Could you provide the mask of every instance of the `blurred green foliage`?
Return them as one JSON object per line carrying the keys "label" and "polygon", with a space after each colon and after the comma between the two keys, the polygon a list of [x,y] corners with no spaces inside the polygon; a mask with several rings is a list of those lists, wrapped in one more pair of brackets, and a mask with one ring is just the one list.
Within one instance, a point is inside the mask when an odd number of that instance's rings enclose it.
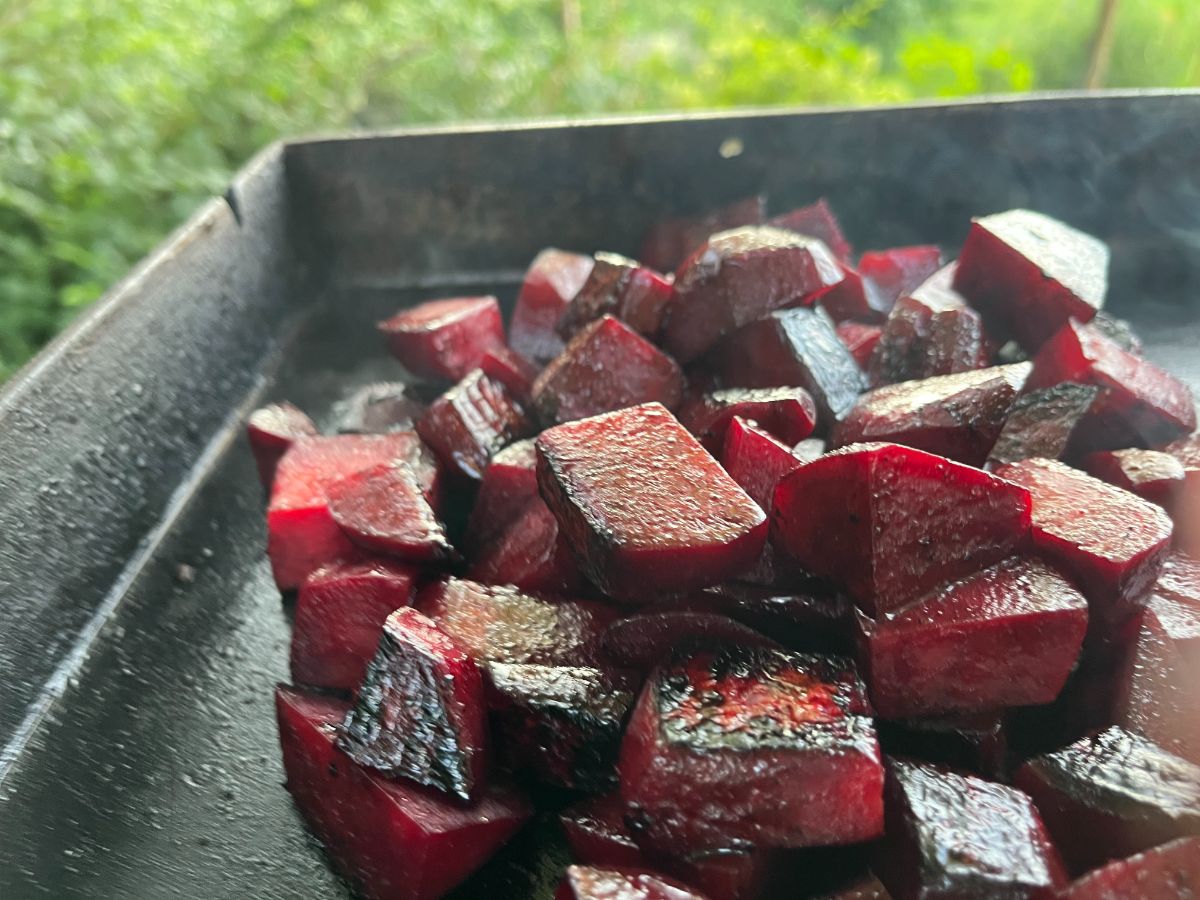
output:
{"label": "blurred green foliage", "polygon": [[[14,369],[228,178],[257,148],[281,135],[350,127],[598,112],[782,104],[859,104],[1080,85],[1100,0],[853,0],[638,2],[634,0],[328,0],[3,0],[0,4],[0,378]],[[1118,16],[1108,86],[1200,85],[1200,5],[1193,0],[1123,0]]]}

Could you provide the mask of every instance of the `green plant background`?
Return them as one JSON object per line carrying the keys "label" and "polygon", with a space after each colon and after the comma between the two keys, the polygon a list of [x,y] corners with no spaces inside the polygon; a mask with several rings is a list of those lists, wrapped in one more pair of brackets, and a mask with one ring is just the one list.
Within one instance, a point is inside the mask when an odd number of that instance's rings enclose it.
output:
{"label": "green plant background", "polygon": [[[1080,86],[1101,0],[785,0],[728,2],[659,0],[290,0],[0,0],[0,380],[11,372],[186,216],[260,146],[281,135],[335,128],[602,112],[781,104],[855,104]],[[1200,85],[1200,4],[1193,0],[1124,0],[1118,5],[1113,53],[1105,84],[1115,87]]]}

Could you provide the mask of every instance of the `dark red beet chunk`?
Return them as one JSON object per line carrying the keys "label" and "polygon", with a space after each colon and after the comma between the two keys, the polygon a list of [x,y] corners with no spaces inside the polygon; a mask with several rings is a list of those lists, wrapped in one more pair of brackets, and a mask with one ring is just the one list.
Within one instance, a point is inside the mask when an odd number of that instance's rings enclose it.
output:
{"label": "dark red beet chunk", "polygon": [[328,488],[328,506],[332,518],[353,543],[366,550],[386,554],[411,562],[432,562],[453,560],[458,557],[408,464],[387,463],[346,476]]}
{"label": "dark red beet chunk", "polygon": [[557,326],[564,310],[586,281],[593,267],[593,259],[586,255],[549,248],[540,252],[530,265],[517,299],[510,325],[510,347],[536,365],[543,365],[561,352],[564,342],[557,332]]}
{"label": "dark red beet chunk", "polygon": [[968,770],[990,779],[1004,779],[1008,769],[1008,744],[1004,712],[980,712],[937,717],[907,718],[894,721],[878,720],[879,737],[884,753],[890,756],[914,757],[955,769]]}
{"label": "dark red beet chunk", "polygon": [[1017,789],[914,761],[893,758],[887,764],[887,834],[874,869],[892,897],[901,900],[960,897],[1049,898],[1066,881],[1059,858],[1031,799]]}
{"label": "dark red beet chunk", "polygon": [[982,466],[994,445],[1030,369],[1028,362],[906,382],[875,389],[862,396],[834,431],[832,443],[836,447],[860,442],[881,441],[906,445],[974,466]]}
{"label": "dark red beet chunk", "polygon": [[1108,483],[1137,494],[1145,499],[1164,507],[1169,508],[1174,495],[1183,484],[1185,472],[1182,464],[1172,456],[1163,452],[1133,448],[1119,450],[1099,451],[1089,454],[1083,461],[1084,468],[1092,475]]}
{"label": "dark red beet chunk", "polygon": [[340,412],[338,432],[345,434],[383,434],[399,431],[411,431],[427,406],[416,394],[411,386],[402,382],[382,382],[362,386],[339,406]]}
{"label": "dark red beet chunk", "polygon": [[291,403],[283,402],[258,409],[249,418],[246,428],[262,486],[269,491],[273,482],[278,462],[298,437],[319,435],[315,425],[305,413]]}
{"label": "dark red beet chunk", "polygon": [[1175,538],[1177,546],[1189,553],[1200,557],[1200,435],[1192,435],[1172,443],[1164,449],[1182,463],[1184,470],[1184,481],[1172,502],[1170,512],[1175,523]]}
{"label": "dark red beet chunk", "polygon": [[539,487],[588,578],[609,595],[623,601],[636,601],[660,592],[680,593],[723,581],[750,567],[762,551],[768,526],[764,513],[662,405],[648,404],[548,429],[536,441]]}
{"label": "dark red beet chunk", "polygon": [[704,895],[675,880],[648,870],[605,868],[572,865],[567,868],[566,876],[555,894],[555,900],[711,900]]}
{"label": "dark red beet chunk", "polygon": [[493,455],[509,443],[530,433],[531,425],[520,406],[502,385],[476,369],[436,400],[418,422],[417,431],[447,469],[469,479],[478,480]]}
{"label": "dark red beet chunk", "polygon": [[727,472],[766,513],[770,514],[774,504],[774,495],[780,479],[803,463],[787,447],[770,434],[740,416],[735,416],[728,423],[720,459]]}
{"label": "dark red beet chunk", "polygon": [[802,388],[731,388],[708,393],[685,405],[680,411],[680,421],[713,453],[721,452],[731,420],[738,416],[751,422],[790,446],[811,435],[816,423],[817,413],[811,396]]}
{"label": "dark red beet chunk", "polygon": [[1010,555],[1029,540],[1030,502],[1028,491],[976,469],[921,451],[892,444],[862,444],[831,452],[783,477],[776,493],[772,530],[774,544],[815,575],[830,578],[845,586],[867,613],[878,616],[896,609],[944,582],[961,578]]}
{"label": "dark red beet chunk", "polygon": [[683,391],[683,375],[677,364],[655,346],[617,319],[607,315],[586,327],[573,338],[562,353],[545,368],[535,381],[532,391],[533,405],[542,421],[550,426],[644,403],[659,402],[671,409],[678,405]]}
{"label": "dark red beet chunk", "polygon": [[522,403],[528,402],[533,383],[538,373],[537,367],[511,349],[504,347],[489,350],[482,358],[479,367],[485,375],[504,386],[513,397]]}
{"label": "dark red beet chunk", "polygon": [[721,612],[671,605],[661,609],[650,608],[612,623],[601,637],[601,647],[606,658],[619,666],[638,671],[648,671],[676,648],[684,644],[693,645],[737,642],[746,645],[758,645],[780,648],[776,642]]}
{"label": "dark red beet chunk", "polygon": [[603,796],[586,798],[563,811],[559,818],[575,861],[593,866],[638,867],[645,865],[644,855],[624,821],[625,806],[617,793]]}
{"label": "dark red beet chunk", "polygon": [[392,777],[401,776],[419,784],[436,788],[468,801],[476,792],[486,774],[487,727],[483,680],[474,660],[453,638],[438,629],[434,622],[414,609],[400,608],[387,617],[376,655],[368,667],[356,701],[346,718],[337,743],[352,759]]}
{"label": "dark red beet chunk", "polygon": [[729,584],[705,593],[703,597],[717,595],[712,611],[721,611],[795,650],[850,652],[853,647],[853,605],[847,596],[811,576],[806,578],[791,576],[786,587]]}
{"label": "dark red beet chunk", "polygon": [[981,314],[999,339],[1016,338],[1027,350],[1036,351],[1072,318],[1087,322],[1103,305],[1107,287],[1108,249],[1104,243],[1057,220],[1035,212],[1017,209],[973,220],[961,252],[954,286]]}
{"label": "dark red beet chunk", "polygon": [[911,293],[942,267],[942,255],[939,247],[931,245],[916,245],[877,251],[866,251],[860,257],[857,268],[858,272],[872,282],[882,294],[888,308],[900,297]]}
{"label": "dark red beet chunk", "polygon": [[828,249],[820,241],[770,227],[747,227],[713,235],[681,268],[675,283],[675,295],[668,308],[663,334],[664,348],[682,363],[692,362],[721,338],[775,310],[813,300],[817,294],[842,280],[842,271]]}
{"label": "dark red beet chunk", "polygon": [[910,605],[876,621],[859,614],[860,656],[873,704],[881,716],[895,718],[1049,703],[1057,697],[1076,661],[1087,627],[1087,602],[1070,583],[1046,564],[1030,558],[1016,557],[937,589]]}
{"label": "dark red beet chunk", "polygon": [[1185,662],[1194,672],[1200,672],[1200,559],[1177,551],[1167,556],[1161,575],[1154,587],[1150,602],[1151,607],[1155,609],[1161,624]]}
{"label": "dark red beet chunk", "polygon": [[1125,859],[1113,862],[1084,876],[1059,894],[1060,900],[1125,900],[1132,897],[1141,900],[1178,900],[1182,898],[1200,896],[1200,838],[1182,838]]}
{"label": "dark red beet chunk", "polygon": [[358,765],[335,746],[336,727],[347,711],[345,702],[284,687],[276,688],[276,708],[288,789],[302,815],[341,872],[373,900],[435,900],[466,879],[519,829],[533,811],[527,800],[512,787],[494,783],[483,790],[478,800],[466,806],[438,792],[403,781],[392,781]]}
{"label": "dark red beet chunk", "polygon": [[675,218],[661,221],[652,226],[644,237],[640,257],[646,264],[660,271],[673,271],[712,234],[744,226],[757,225],[763,222],[765,215],[765,198],[760,195],[741,199],[699,216]]}
{"label": "dark red beet chunk", "polygon": [[596,253],[594,266],[588,279],[566,309],[559,323],[559,332],[568,339],[591,322],[605,315],[612,315],[637,333],[653,339],[660,331],[666,308],[673,294],[673,284],[657,272],[623,256],[610,253]]}
{"label": "dark red beet chunk", "polygon": [[296,682],[322,688],[351,691],[357,688],[377,648],[385,620],[395,610],[410,604],[416,576],[414,569],[383,561],[333,565],[309,575],[301,587],[296,604],[292,635],[290,661],[292,677]]}
{"label": "dark red beet chunk", "polygon": [[825,199],[822,198],[813,203],[770,218],[767,223],[774,227],[815,238],[823,242],[839,260],[846,261],[850,259],[853,249],[845,237],[835,214]]}
{"label": "dark red beet chunk", "polygon": [[457,381],[477,367],[486,351],[505,346],[503,324],[497,299],[493,295],[432,300],[402,311],[377,326],[387,340],[391,352],[408,370],[417,376]]}
{"label": "dark red beet chunk", "polygon": [[539,496],[533,496],[510,524],[504,527],[477,556],[468,573],[471,578],[487,584],[509,584],[528,591],[571,594],[585,590],[586,582],[568,543],[562,535],[556,518]]}
{"label": "dark red beet chunk", "polygon": [[817,302],[835,321],[842,324],[881,323],[887,318],[893,302],[871,280],[863,276],[843,260],[840,265],[844,279],[819,295]]}
{"label": "dark red beet chunk", "polygon": [[848,659],[787,653],[760,647],[730,646],[679,652],[652,676],[640,698],[621,748],[621,794],[639,840],[663,852],[682,852],[714,847],[745,846],[791,847],[851,843],[872,839],[882,832],[882,772],[879,750],[861,682]]}
{"label": "dark red beet chunk", "polygon": [[1089,410],[1099,391],[1094,386],[1065,382],[1054,387],[1028,391],[1020,396],[1013,405],[989,456],[988,467],[992,468],[1034,457],[1058,459],[1067,451],[1076,427]]}
{"label": "dark red beet chunk", "polygon": [[1072,872],[1076,874],[1182,836],[1200,834],[1200,768],[1167,752],[1144,738],[1115,726],[1097,735],[1086,737],[1064,749],[1032,759],[1016,772],[1015,783],[1033,799]]}
{"label": "dark red beet chunk", "polygon": [[468,524],[466,546],[473,552],[485,547],[519,515],[530,501],[538,496],[535,470],[536,456],[532,438],[514,443],[495,454],[484,471]]}
{"label": "dark red beet chunk", "polygon": [[860,368],[865,370],[874,351],[881,337],[882,329],[879,325],[872,325],[854,321],[843,321],[837,325],[836,332],[838,336],[846,346]]}

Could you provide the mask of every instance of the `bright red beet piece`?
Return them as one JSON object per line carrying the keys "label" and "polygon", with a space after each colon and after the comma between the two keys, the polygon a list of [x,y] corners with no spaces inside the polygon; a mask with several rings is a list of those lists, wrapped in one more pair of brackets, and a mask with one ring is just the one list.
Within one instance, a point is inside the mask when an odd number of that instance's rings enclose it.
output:
{"label": "bright red beet piece", "polygon": [[854,321],[844,321],[837,324],[836,331],[838,336],[846,346],[860,368],[865,370],[882,334],[882,328],[878,325],[872,325]]}
{"label": "bright red beet piece", "polygon": [[532,438],[513,443],[493,456],[483,474],[468,524],[466,546],[472,553],[489,545],[492,539],[502,532],[522,512],[529,501],[538,496],[535,470],[536,456]]}
{"label": "bright red beet piece", "polygon": [[1036,559],[1015,557],[940,588],[910,605],[876,621],[858,614],[860,657],[873,705],[882,717],[896,718],[1050,703],[1059,694],[1078,657],[1087,627],[1087,602],[1058,572]]}
{"label": "bright red beet piece", "polygon": [[844,236],[839,222],[832,209],[823,197],[813,203],[770,218],[766,223],[774,227],[808,236],[822,241],[839,260],[846,261],[850,259],[853,249]]}
{"label": "bright red beet piece", "polygon": [[1124,900],[1137,897],[1141,900],[1173,900],[1200,895],[1200,838],[1182,838],[1125,859],[1113,862],[1089,873],[1058,894],[1060,900]]}
{"label": "bright red beet piece", "polygon": [[338,406],[340,412],[338,432],[344,434],[383,434],[399,431],[411,431],[426,407],[411,386],[402,382],[380,382],[366,385],[360,388]]}
{"label": "bright red beet piece", "polygon": [[749,227],[714,234],[681,268],[675,283],[675,296],[668,308],[663,333],[664,348],[683,364],[699,357],[721,338],[775,310],[813,300],[817,294],[842,280],[843,274],[832,254],[820,241],[770,227]]}
{"label": "bright red beet piece", "polygon": [[295,682],[322,688],[349,691],[357,688],[377,648],[385,620],[395,610],[410,604],[416,577],[415,569],[384,561],[370,561],[335,565],[317,570],[301,586],[295,607],[290,656],[291,675]]}
{"label": "bright red beet piece", "polygon": [[1089,410],[1099,391],[1094,386],[1065,382],[1054,387],[1028,391],[1016,399],[989,455],[988,467],[992,468],[1034,457],[1057,459],[1065,454],[1077,426]]}
{"label": "bright red beet piece", "polygon": [[543,365],[561,352],[564,342],[557,332],[557,325],[564,310],[586,281],[593,265],[593,259],[586,255],[549,248],[540,252],[530,265],[517,299],[509,329],[510,335],[509,342],[512,349],[537,365]]}
{"label": "bright red beet piece", "polygon": [[529,434],[532,428],[522,409],[504,387],[478,370],[474,370],[435,401],[417,423],[417,431],[448,470],[468,479],[479,480],[490,459],[497,451],[513,441]]}
{"label": "bright red beet piece", "polygon": [[946,716],[908,718],[893,721],[877,720],[880,741],[885,754],[889,756],[913,757],[954,769],[967,770],[990,779],[1005,779],[1008,769],[1008,744],[1005,711],[989,711],[976,713],[963,713]]}
{"label": "bright red beet piece", "polygon": [[385,554],[413,562],[432,562],[452,560],[458,557],[408,464],[387,463],[351,474],[329,486],[327,490],[329,514],[354,544],[366,550]]}
{"label": "bright red beet piece", "polygon": [[562,353],[545,368],[535,381],[532,391],[533,405],[542,421],[548,424],[558,424],[644,403],[659,402],[671,409],[679,404],[683,389],[683,374],[672,359],[620,321],[607,315],[585,327],[573,338]]}
{"label": "bright red beet piece", "polygon": [[317,427],[305,413],[291,403],[283,402],[258,409],[249,418],[246,429],[258,471],[261,484],[269,491],[273,482],[278,462],[297,438],[319,434]]}
{"label": "bright red beet piece", "polygon": [[648,871],[632,869],[600,868],[576,865],[572,865],[567,868],[566,876],[555,894],[555,900],[711,900],[706,896],[676,880]]}
{"label": "bright red beet piece", "polygon": [[679,416],[681,423],[693,433],[710,452],[719,453],[724,444],[726,433],[732,420],[737,417],[754,422],[758,427],[791,446],[810,435],[816,423],[817,413],[811,396],[802,388],[732,388],[707,393],[681,408]]}
{"label": "bright red beet piece", "polygon": [[402,311],[377,326],[387,340],[392,354],[411,372],[417,376],[458,381],[478,366],[484,354],[505,344],[502,318],[497,300],[493,295],[432,300]]}
{"label": "bright red beet piece", "polygon": [[698,216],[673,218],[661,221],[652,226],[644,237],[639,257],[648,265],[660,271],[673,271],[712,234],[736,228],[763,223],[765,216],[765,198],[760,195],[741,199]]}
{"label": "bright red beet piece", "polygon": [[660,404],[648,404],[547,429],[536,441],[539,487],[588,578],[610,596],[623,601],[636,601],[660,592],[683,592],[723,581],[750,567],[762,551],[767,532],[767,517],[677,420]]}
{"label": "bright red beet piece", "polygon": [[612,315],[636,332],[649,338],[655,337],[661,329],[664,313],[673,293],[673,283],[657,272],[623,256],[604,252],[595,254],[595,264],[586,282],[567,307],[558,326],[560,334],[568,339],[588,324],[605,315]]}
{"label": "bright red beet piece", "polygon": [[516,789],[495,782],[483,790],[478,800],[466,806],[436,791],[402,781],[392,781],[358,765],[335,746],[336,727],[348,708],[342,701],[281,686],[276,689],[276,705],[287,787],[306,822],[325,847],[339,871],[359,886],[370,900],[435,900],[463,881],[509,839],[533,813],[529,803]]}
{"label": "bright red beet piece", "polygon": [[1174,495],[1183,484],[1185,473],[1182,464],[1169,454],[1157,451],[1132,448],[1118,450],[1093,452],[1083,459],[1083,467],[1092,475],[1108,483],[1132,492],[1151,502],[1169,508]]}
{"label": "bright red beet piece", "polygon": [[644,672],[650,670],[673,650],[684,644],[693,645],[735,642],[746,645],[758,645],[779,648],[779,644],[723,613],[682,607],[657,609],[650,607],[633,615],[616,621],[609,626],[601,637],[600,645],[606,658],[621,667]]}
{"label": "bright red beet piece", "polygon": [[513,520],[494,537],[486,548],[478,553],[468,573],[470,578],[489,584],[509,584],[528,591],[570,594],[585,590],[586,582],[569,545],[563,536],[556,518],[539,496],[533,496]]}
{"label": "bright red beet piece", "polygon": [[681,650],[652,675],[636,707],[620,753],[621,794],[639,840],[666,853],[734,845],[789,847],[850,843],[872,839],[882,832],[882,772],[879,750],[861,682],[846,658],[786,653],[766,648],[726,645],[720,649]]}
{"label": "bright red beet piece", "polygon": [[1086,322],[1102,307],[1107,289],[1108,248],[1103,242],[1050,217],[1035,212],[1019,209],[974,219],[961,252],[954,288],[982,313],[989,327],[999,339],[1016,338],[1026,350],[1035,351],[1073,318]]}
{"label": "bright red beet piece", "polygon": [[802,460],[798,458],[782,443],[770,434],[740,416],[735,416],[728,422],[720,459],[727,472],[766,513],[770,514],[774,504],[774,494],[781,478],[802,464]]}
{"label": "bright red beet piece", "polygon": [[872,282],[884,296],[889,307],[900,297],[912,292],[943,266],[940,248],[932,245],[916,245],[877,251],[867,251],[860,256],[857,271]]}
{"label": "bright red beet piece", "polygon": [[482,356],[479,367],[485,375],[504,386],[513,397],[522,403],[528,402],[533,383],[538,373],[537,367],[511,349],[504,347],[490,350]]}
{"label": "bright red beet piece", "polygon": [[895,610],[938,585],[965,576],[1005,558],[1029,541],[1030,499],[1027,490],[970,467],[925,452],[892,444],[861,444],[828,453],[785,476],[777,489],[772,527],[774,544],[815,575],[830,578],[845,586],[866,613],[878,616]]}

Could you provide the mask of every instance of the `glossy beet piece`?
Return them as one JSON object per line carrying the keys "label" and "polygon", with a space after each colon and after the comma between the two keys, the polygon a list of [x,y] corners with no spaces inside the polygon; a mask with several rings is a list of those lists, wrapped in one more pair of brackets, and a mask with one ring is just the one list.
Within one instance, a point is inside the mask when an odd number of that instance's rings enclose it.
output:
{"label": "glossy beet piece", "polygon": [[913,757],[954,769],[967,770],[990,779],[1005,779],[1008,768],[1008,741],[1004,712],[961,713],[943,716],[907,718],[895,720],[876,720],[883,752],[889,756]]}
{"label": "glossy beet piece", "polygon": [[949,897],[1048,898],[1066,881],[1060,862],[1033,802],[1019,790],[917,761],[891,759],[887,766],[887,834],[873,869],[895,900]]}
{"label": "glossy beet piece", "polygon": [[889,305],[900,297],[911,293],[942,267],[943,262],[940,248],[933,245],[915,245],[876,251],[867,251],[860,256],[857,267],[860,274],[871,280],[884,296]]}
{"label": "glossy beet piece", "polygon": [[1121,349],[1140,356],[1144,348],[1141,340],[1127,320],[1116,318],[1102,309],[1087,323],[1091,327],[1119,346]]}
{"label": "glossy beet piece", "polygon": [[683,374],[672,359],[620,321],[607,315],[586,327],[573,338],[562,353],[541,372],[532,388],[533,405],[543,423],[553,425],[650,402],[659,402],[671,409],[678,405],[683,391]]}
{"label": "glossy beet piece", "polygon": [[837,446],[870,441],[891,442],[917,448],[974,466],[982,466],[993,447],[1030,369],[1028,362],[906,382],[875,389],[863,395],[834,430],[832,443]]}
{"label": "glossy beet piece", "polygon": [[1103,305],[1107,288],[1108,249],[1102,241],[1040,213],[1018,209],[974,219],[961,252],[954,286],[984,317],[989,327],[999,339],[1016,338],[1027,350],[1035,351],[1073,318],[1086,323]]}
{"label": "glossy beet piece", "polygon": [[702,608],[690,608],[669,602],[661,608],[652,607],[612,623],[601,637],[600,645],[606,659],[621,667],[643,672],[648,671],[670,654],[677,647],[685,645],[710,645],[722,643],[736,643],[780,648],[775,641],[721,612]]}
{"label": "glossy beet piece", "polygon": [[538,496],[535,470],[536,456],[532,439],[526,439],[512,444],[495,454],[484,471],[468,523],[466,545],[469,551],[473,553],[485,547],[522,513],[528,502]]}
{"label": "glossy beet piece", "polygon": [[1125,900],[1132,897],[1141,900],[1173,900],[1200,895],[1200,838],[1181,838],[1122,860],[1112,862],[1080,878],[1059,894],[1060,900]]}
{"label": "glossy beet piece", "polygon": [[539,487],[588,578],[608,595],[622,601],[637,601],[661,592],[680,593],[723,581],[750,567],[762,551],[768,527],[764,513],[672,415],[660,404],[649,404],[548,429],[536,441]]}
{"label": "glossy beet piece", "polygon": [[837,324],[836,331],[838,336],[846,346],[861,369],[866,369],[882,334],[881,326],[861,323],[856,321],[845,321]]}
{"label": "glossy beet piece", "polygon": [[410,562],[439,562],[455,560],[457,556],[412,470],[407,464],[386,463],[347,476],[327,488],[329,511],[333,519],[354,544],[368,551],[385,554]]}
{"label": "glossy beet piece", "polygon": [[1054,386],[1025,392],[1014,403],[989,455],[988,468],[994,468],[1004,464],[1037,457],[1057,460],[1066,453],[1076,429],[1091,407],[1099,391],[1095,386],[1066,382]]}
{"label": "glossy beet piece", "polygon": [[400,382],[381,382],[366,385],[358,389],[348,398],[338,405],[339,414],[338,432],[345,434],[383,434],[399,431],[411,431],[427,406],[410,385]]}
{"label": "glossy beet piece", "polygon": [[735,416],[753,422],[760,428],[789,445],[793,445],[811,434],[816,423],[817,413],[811,396],[801,388],[731,388],[704,394],[682,408],[679,415],[681,423],[698,438],[710,452],[719,453],[724,444],[727,430]]}
{"label": "glossy beet piece", "polygon": [[845,415],[854,404],[866,384],[864,375],[826,317],[811,309],[797,308],[777,312],[743,328],[723,341],[710,353],[705,362],[727,387],[748,387],[799,386],[809,392],[817,406],[819,422],[825,428]]}
{"label": "glossy beet piece", "polygon": [[649,870],[605,868],[572,865],[567,868],[565,878],[555,894],[555,900],[712,900],[704,895],[680,882]]}
{"label": "glossy beet piece", "polygon": [[533,813],[527,798],[510,786],[494,783],[483,789],[478,799],[469,805],[404,780],[391,780],[357,764],[335,746],[336,729],[348,710],[343,701],[282,686],[276,689],[276,707],[287,787],[306,822],[323,845],[339,871],[373,900],[435,900],[466,879],[512,836]]}
{"label": "glossy beet piece", "polygon": [[538,367],[507,347],[501,347],[490,350],[484,354],[480,361],[479,367],[484,374],[504,387],[519,402],[524,403],[528,402],[534,381],[538,373]]}
{"label": "glossy beet piece", "polygon": [[586,281],[593,266],[593,258],[586,255],[549,248],[540,252],[527,270],[513,313],[509,329],[509,343],[512,349],[537,365],[543,365],[560,353],[565,343],[558,333],[557,326],[564,310]]}
{"label": "glossy beet piece", "polygon": [[1089,454],[1083,459],[1083,466],[1088,473],[1108,483],[1132,492],[1149,501],[1168,508],[1174,496],[1183,485],[1185,473],[1182,463],[1170,454],[1157,451],[1133,448],[1119,450],[1099,451]]}
{"label": "glossy beet piece", "polygon": [[480,370],[474,370],[432,403],[417,424],[417,431],[447,470],[467,479],[478,480],[493,455],[504,446],[531,433],[532,426],[521,407],[503,386],[487,376]]}
{"label": "glossy beet piece", "polygon": [[1059,694],[1078,657],[1087,626],[1087,601],[1061,574],[1034,558],[1016,557],[939,588],[914,603],[877,621],[859,614],[860,657],[873,704],[881,716],[895,718],[1049,703]]}
{"label": "glossy beet piece", "polygon": [[762,195],[743,198],[699,216],[673,218],[661,221],[652,226],[644,237],[639,256],[646,264],[660,271],[673,271],[712,234],[733,229],[762,223],[765,217],[766,200]]}
{"label": "glossy beet piece", "polygon": [[565,310],[558,326],[559,332],[567,340],[587,325],[605,315],[612,315],[637,333],[653,338],[660,331],[666,308],[673,294],[673,284],[657,272],[623,256],[603,252],[595,254],[595,264],[587,280]]}
{"label": "glossy beet piece", "polygon": [[377,648],[385,620],[394,610],[410,605],[417,574],[415,569],[379,560],[335,565],[316,571],[306,579],[298,594],[292,630],[290,664],[293,681],[316,687],[345,691],[355,690],[361,682],[366,669]]}
{"label": "glossy beet piece", "polygon": [[1200,768],[1169,753],[1147,740],[1115,726],[1057,751],[1032,759],[1016,772],[1015,783],[1032,797],[1072,873],[1079,873],[1185,835],[1200,835]]}
{"label": "glossy beet piece", "polygon": [[487,719],[482,676],[472,656],[451,637],[438,629],[432,619],[407,606],[387,616],[378,647],[338,738],[338,745],[355,761],[392,777],[400,777],[469,800],[483,783],[486,771]]}
{"label": "glossy beet piece", "polygon": [[568,543],[561,533],[558,521],[540,497],[532,497],[514,519],[497,534],[477,555],[468,572],[469,577],[483,583],[512,585],[527,591],[557,593],[577,593],[585,589],[586,582]]}
{"label": "glossy beet piece", "polygon": [[717,343],[721,338],[775,310],[808,302],[843,278],[842,271],[826,246],[821,241],[769,227],[749,227],[714,234],[680,269],[675,285],[675,296],[669,306],[663,332],[664,349],[682,363],[691,362]]}
{"label": "glossy beet piece", "polygon": [[1200,435],[1193,434],[1172,443],[1163,449],[1182,463],[1184,471],[1183,482],[1171,503],[1170,512],[1175,524],[1175,544],[1182,550],[1195,556],[1200,556]]}
{"label": "glossy beet piece", "polygon": [[833,451],[783,477],[777,490],[772,528],[773,542],[810,572],[844,585],[866,613],[876,616],[893,611],[944,582],[964,577],[1003,559],[1029,541],[1030,501],[1028,491],[978,470],[922,451],[893,444],[860,444]]}
{"label": "glossy beet piece", "polygon": [[1200,673],[1200,558],[1176,550],[1167,557],[1158,580],[1153,588],[1149,604],[1156,612],[1161,624],[1181,655],[1183,662],[1195,672]]}
{"label": "glossy beet piece", "polygon": [[879,287],[842,259],[839,264],[843,275],[842,280],[820,294],[817,303],[836,322],[841,324],[882,323],[887,317],[893,303]]}
{"label": "glossy beet piece", "polygon": [[720,460],[727,472],[766,513],[770,514],[774,504],[774,495],[780,479],[803,463],[787,447],[773,436],[740,416],[735,416],[727,424]]}
{"label": "glossy beet piece", "polygon": [[621,793],[639,840],[661,851],[680,852],[712,847],[745,846],[791,847],[851,843],[872,839],[882,832],[882,771],[878,747],[863,688],[847,658],[786,653],[761,647],[726,645],[718,649],[681,650],[655,672],[644,689],[626,733],[620,759]]}
{"label": "glossy beet piece", "polygon": [[378,325],[392,353],[409,371],[417,376],[457,381],[476,368],[486,351],[505,346],[504,329],[498,302],[493,295],[432,300],[402,311]]}
{"label": "glossy beet piece", "polygon": [[585,798],[564,810],[559,817],[575,862],[604,867],[640,867],[646,864],[644,855],[625,822],[625,806],[618,793]]}
{"label": "glossy beet piece", "polygon": [[291,403],[283,402],[261,408],[252,413],[247,422],[246,430],[258,471],[261,484],[269,491],[273,482],[278,462],[297,438],[319,434],[317,427],[303,411]]}
{"label": "glossy beet piece", "polygon": [[813,203],[770,218],[767,223],[774,227],[808,236],[822,241],[839,260],[846,261],[852,256],[853,250],[843,233],[839,221],[826,199],[822,198]]}

